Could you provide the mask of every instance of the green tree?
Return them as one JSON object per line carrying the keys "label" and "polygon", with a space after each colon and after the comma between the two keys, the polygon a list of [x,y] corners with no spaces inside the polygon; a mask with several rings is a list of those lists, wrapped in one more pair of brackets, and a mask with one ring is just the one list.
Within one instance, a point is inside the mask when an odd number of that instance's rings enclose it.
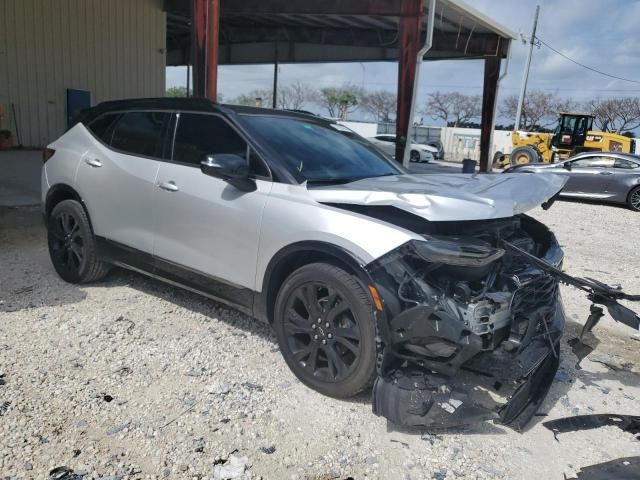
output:
{"label": "green tree", "polygon": [[167,89],[166,90],[166,96],[169,97],[186,97],[187,95],[187,88],[183,86],[174,86]]}
{"label": "green tree", "polygon": [[363,92],[361,88],[353,85],[345,85],[341,87],[332,87],[322,88],[317,95],[317,102],[326,108],[330,117],[342,120],[346,120],[348,114],[355,110],[363,97]]}

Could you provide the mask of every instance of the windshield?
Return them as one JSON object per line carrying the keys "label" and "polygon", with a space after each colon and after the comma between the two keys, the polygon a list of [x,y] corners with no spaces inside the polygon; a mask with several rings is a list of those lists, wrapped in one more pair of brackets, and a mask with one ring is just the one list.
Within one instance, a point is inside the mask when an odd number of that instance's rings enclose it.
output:
{"label": "windshield", "polygon": [[242,119],[261,143],[270,148],[272,152],[282,159],[290,170],[297,172],[310,182],[344,182],[373,177],[404,173],[367,141],[340,124],[327,125],[295,118],[264,115],[242,115]]}

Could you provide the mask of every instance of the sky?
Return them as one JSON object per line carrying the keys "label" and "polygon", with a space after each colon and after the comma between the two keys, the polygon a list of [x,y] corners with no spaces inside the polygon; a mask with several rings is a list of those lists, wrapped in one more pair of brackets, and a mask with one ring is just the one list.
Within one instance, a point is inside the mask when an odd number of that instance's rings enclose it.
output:
{"label": "sky", "polygon": [[[536,3],[541,6],[537,36],[555,49],[583,64],[614,75],[635,80],[639,83],[626,82],[597,74],[572,63],[543,46],[534,49],[528,88],[542,90],[583,101],[598,97],[633,96],[640,95],[640,0],[465,0],[468,4],[519,35],[530,36]],[[339,86],[348,83],[364,86],[368,90],[382,89],[395,91],[397,79],[397,63],[371,63],[298,65],[286,64],[280,66],[279,73],[280,86],[297,81],[318,87]],[[483,64],[481,60],[423,62],[418,93],[418,105],[423,106],[429,93],[436,91],[457,91],[468,94],[480,94],[482,90]],[[273,66],[268,65],[248,66],[220,66],[218,90],[227,101],[251,90],[271,87],[273,76]],[[507,75],[500,86],[499,99],[519,92],[528,47],[520,39],[513,41]],[[167,68],[167,87],[186,84],[186,69],[183,67]],[[424,120],[426,125],[439,123],[427,116]],[[318,107],[307,106],[321,114]],[[354,118],[362,117],[363,113],[355,113]],[[498,117],[499,122],[510,120]]]}

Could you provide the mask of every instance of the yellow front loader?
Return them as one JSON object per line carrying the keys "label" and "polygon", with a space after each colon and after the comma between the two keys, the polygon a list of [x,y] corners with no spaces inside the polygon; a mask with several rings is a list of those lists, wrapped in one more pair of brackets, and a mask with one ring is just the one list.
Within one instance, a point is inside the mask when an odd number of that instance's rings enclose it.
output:
{"label": "yellow front loader", "polygon": [[636,147],[635,139],[614,133],[592,131],[594,115],[575,113],[564,113],[560,114],[557,126],[553,133],[532,133],[517,131],[512,132],[512,139],[513,151],[509,154],[497,153],[494,159],[494,166],[504,168],[512,165],[543,162],[547,163],[561,161],[583,151],[611,151],[629,153],[635,153]]}

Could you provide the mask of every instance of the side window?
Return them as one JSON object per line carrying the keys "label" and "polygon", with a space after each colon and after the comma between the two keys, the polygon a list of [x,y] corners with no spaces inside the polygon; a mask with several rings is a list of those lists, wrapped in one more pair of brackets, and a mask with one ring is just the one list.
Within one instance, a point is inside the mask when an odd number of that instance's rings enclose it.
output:
{"label": "side window", "polygon": [[113,131],[113,127],[115,123],[119,118],[122,115],[118,113],[113,113],[111,114],[106,114],[99,117],[90,123],[87,128],[98,138],[107,144],[111,144],[111,135]]}
{"label": "side window", "polygon": [[621,159],[616,159],[615,162],[614,168],[621,169],[634,169],[640,167],[640,164],[634,162],[629,160]]}
{"label": "side window", "polygon": [[612,168],[614,165],[614,159],[607,157],[597,157],[595,156],[577,160],[572,163],[572,167],[602,168]]}
{"label": "side window", "polygon": [[169,114],[162,112],[129,112],[122,115],[121,119],[117,123],[113,131],[111,146],[114,148],[131,154],[155,157],[160,157],[162,152],[162,141],[164,124]]}
{"label": "side window", "polygon": [[268,171],[256,154],[248,146],[242,137],[222,118],[214,115],[187,113],[181,113],[178,122],[174,143],[173,160],[198,166],[207,155],[226,154],[235,154],[248,159],[251,171],[257,175],[268,176]]}

